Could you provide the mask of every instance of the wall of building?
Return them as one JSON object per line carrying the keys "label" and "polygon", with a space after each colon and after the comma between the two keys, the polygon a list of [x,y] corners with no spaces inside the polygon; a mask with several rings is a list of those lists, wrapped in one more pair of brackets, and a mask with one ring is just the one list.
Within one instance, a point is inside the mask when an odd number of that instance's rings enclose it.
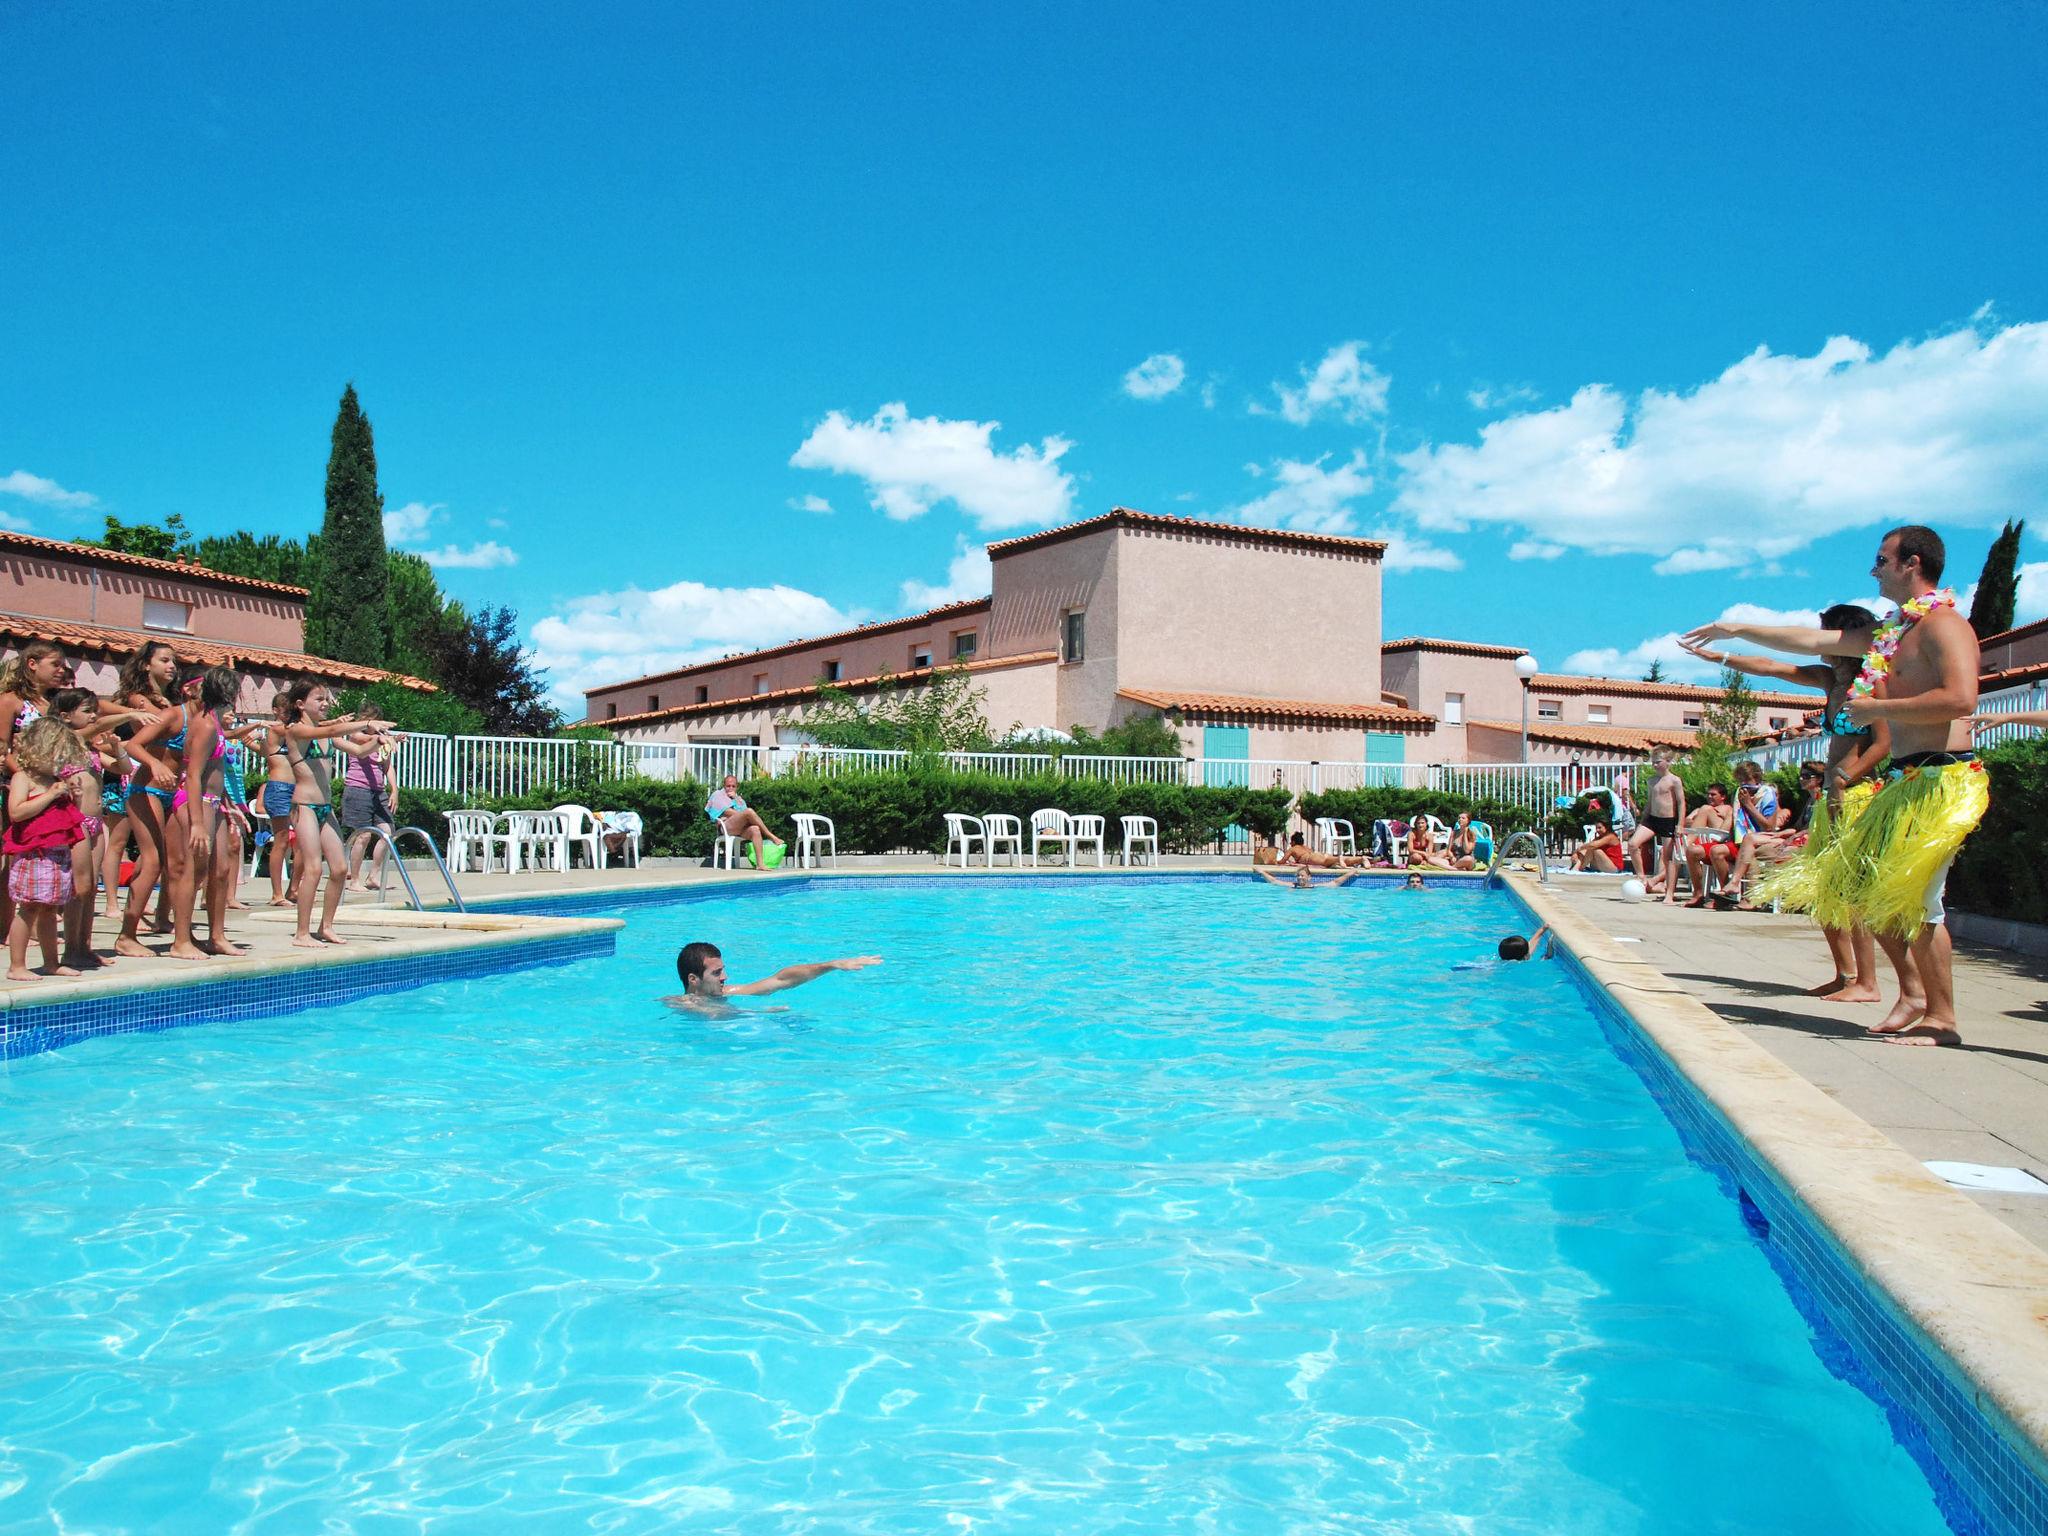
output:
{"label": "wall of building", "polygon": [[1115,707],[1122,647],[1119,618],[1122,596],[1117,529],[1105,528],[1088,534],[1002,555],[994,563],[989,655],[993,657],[1051,651],[1064,658],[1066,618],[1072,612],[1083,614],[1085,637],[1082,661],[1055,663],[1051,698],[1033,692],[1030,699],[1044,714],[1039,718],[1020,717],[1025,725],[1071,730],[1076,724],[1098,732],[1111,723]]}
{"label": "wall of building", "polygon": [[728,663],[715,663],[658,681],[632,682],[586,694],[587,717],[600,724],[611,714],[628,715],[697,703],[700,687],[708,701],[741,700],[759,693],[811,685],[824,675],[828,662],[839,661],[841,678],[849,680],[910,671],[916,654],[926,650],[940,666],[952,658],[955,635],[973,633],[979,655],[987,642],[987,610],[971,609],[915,625],[887,625],[772,656],[740,657]]}
{"label": "wall of building", "polygon": [[2001,671],[2048,662],[2048,623],[2023,626],[2010,632],[2011,637],[1983,647],[1982,668],[1986,671]]}
{"label": "wall of building", "polygon": [[234,645],[298,652],[303,646],[304,601],[258,591],[243,591],[200,580],[182,580],[169,574],[101,568],[89,561],[18,551],[0,552],[0,609],[15,613],[140,631],[145,628],[146,599],[189,609],[188,628],[166,632]]}
{"label": "wall of building", "polygon": [[1381,565],[1376,557],[1323,550],[1238,544],[1173,529],[1129,527],[1117,530],[1119,686],[1244,694],[1332,703],[1377,704],[1381,695]]}

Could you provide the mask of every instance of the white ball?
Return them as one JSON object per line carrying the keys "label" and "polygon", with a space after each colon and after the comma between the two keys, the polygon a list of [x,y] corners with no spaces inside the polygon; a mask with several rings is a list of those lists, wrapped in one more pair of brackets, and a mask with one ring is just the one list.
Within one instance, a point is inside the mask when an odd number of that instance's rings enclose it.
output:
{"label": "white ball", "polygon": [[1623,899],[1631,902],[1644,900],[1647,894],[1645,885],[1641,880],[1631,877],[1623,882],[1620,889]]}

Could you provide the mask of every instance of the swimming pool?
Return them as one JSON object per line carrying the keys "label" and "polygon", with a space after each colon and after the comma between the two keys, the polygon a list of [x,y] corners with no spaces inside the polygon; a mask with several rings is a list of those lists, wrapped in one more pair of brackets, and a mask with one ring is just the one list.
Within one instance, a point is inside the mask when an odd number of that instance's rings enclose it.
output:
{"label": "swimming pool", "polygon": [[[112,1530],[499,1529],[1450,1531],[1947,1531],[1936,1496],[1871,1399],[1832,1375],[1734,1201],[1695,1163],[1559,964],[1454,971],[1519,922],[1504,894],[1354,888],[1305,896],[1240,882],[804,885],[631,909],[615,957],[192,1030],[94,1040],[15,1066],[0,1082],[8,1283],[0,1294],[0,1527]],[[679,943],[712,936],[742,979],[791,960],[876,950],[888,964],[786,994],[790,1011],[704,1021],[659,1009]]]}

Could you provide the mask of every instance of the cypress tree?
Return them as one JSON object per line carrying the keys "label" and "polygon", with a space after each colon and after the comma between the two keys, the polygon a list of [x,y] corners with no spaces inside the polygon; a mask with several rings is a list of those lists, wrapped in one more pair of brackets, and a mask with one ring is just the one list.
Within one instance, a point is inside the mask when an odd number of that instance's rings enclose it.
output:
{"label": "cypress tree", "polygon": [[2008,519],[1987,553],[1968,619],[1980,640],[2013,628],[2018,584],[2017,563],[2024,522]]}
{"label": "cypress tree", "polygon": [[305,645],[308,652],[331,659],[378,667],[388,666],[391,654],[389,572],[382,524],[383,500],[378,489],[372,430],[351,382],[344,391],[333,430],[325,494],[325,516],[312,570],[305,626]]}

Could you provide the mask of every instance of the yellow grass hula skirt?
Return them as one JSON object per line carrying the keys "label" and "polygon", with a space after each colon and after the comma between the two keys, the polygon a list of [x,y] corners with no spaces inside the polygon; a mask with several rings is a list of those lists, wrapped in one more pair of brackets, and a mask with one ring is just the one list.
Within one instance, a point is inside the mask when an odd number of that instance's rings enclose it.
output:
{"label": "yellow grass hula skirt", "polygon": [[1842,794],[1842,813],[1839,821],[1832,817],[1826,795],[1819,796],[1809,822],[1807,842],[1793,857],[1769,869],[1754,885],[1751,900],[1754,905],[1775,902],[1787,911],[1812,912],[1818,891],[1820,861],[1850,826],[1856,822],[1875,795],[1879,785],[1867,779],[1849,787]]}
{"label": "yellow grass hula skirt", "polygon": [[1826,927],[1847,928],[1860,920],[1873,931],[1911,943],[1924,925],[1927,888],[1981,820],[1989,805],[1988,779],[1980,761],[1907,769],[1884,785],[1853,825],[1845,826],[1819,861],[1813,913]]}

